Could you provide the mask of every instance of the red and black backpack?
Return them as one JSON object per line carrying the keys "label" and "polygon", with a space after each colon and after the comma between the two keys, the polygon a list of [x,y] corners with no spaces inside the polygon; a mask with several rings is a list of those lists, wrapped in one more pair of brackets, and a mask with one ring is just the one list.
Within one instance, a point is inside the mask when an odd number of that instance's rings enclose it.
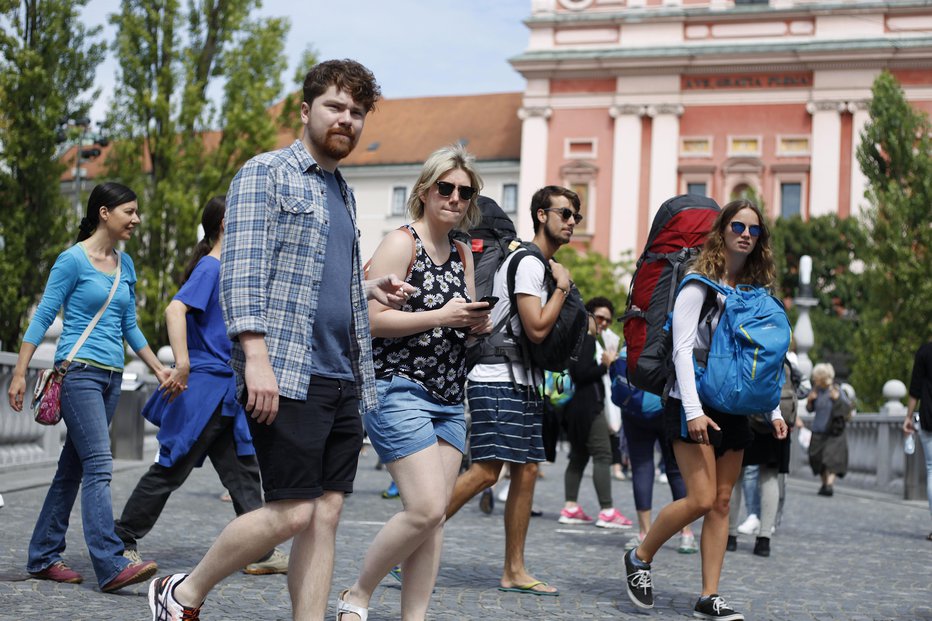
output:
{"label": "red and black backpack", "polygon": [[703,196],[685,194],[666,200],[655,216],[644,251],[638,259],[629,292],[626,311],[623,316],[629,381],[640,389],[657,394],[665,394],[666,385],[672,374],[672,333],[666,326],[668,317],[672,311],[679,283],[687,273],[688,265],[698,254],[721,208],[713,199]]}

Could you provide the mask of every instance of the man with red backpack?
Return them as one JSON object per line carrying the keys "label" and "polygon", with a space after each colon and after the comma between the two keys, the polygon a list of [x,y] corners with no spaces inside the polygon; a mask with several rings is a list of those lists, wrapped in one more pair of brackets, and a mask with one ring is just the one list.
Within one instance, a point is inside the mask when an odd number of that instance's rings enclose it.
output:
{"label": "man with red backpack", "polygon": [[[471,416],[471,467],[458,479],[446,513],[448,519],[477,494],[495,483],[505,462],[511,465],[511,481],[505,513],[505,564],[499,590],[545,596],[559,596],[558,590],[531,576],[524,565],[524,551],[539,463],[545,459],[542,435],[542,402],[536,387],[542,380],[540,372],[511,355],[496,355],[481,355],[468,375],[467,393]],[[534,194],[530,205],[535,234],[533,242],[546,264],[534,252],[512,251],[495,273],[491,294],[498,299],[492,313],[492,323],[497,327],[510,322],[510,334],[526,336],[531,345],[543,343],[554,327],[572,287],[569,270],[551,259],[558,249],[570,241],[576,225],[582,220],[579,198],[573,191],[557,186],[546,186]],[[518,260],[513,279],[509,275],[509,265]],[[548,293],[548,268],[555,285]],[[517,309],[512,311],[512,299]]]}

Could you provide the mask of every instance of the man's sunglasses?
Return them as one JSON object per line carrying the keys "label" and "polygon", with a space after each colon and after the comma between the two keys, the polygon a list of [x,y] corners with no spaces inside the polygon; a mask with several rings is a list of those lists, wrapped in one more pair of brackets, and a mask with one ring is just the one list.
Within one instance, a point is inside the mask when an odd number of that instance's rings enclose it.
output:
{"label": "man's sunglasses", "polygon": [[543,211],[550,211],[557,212],[564,221],[567,221],[571,216],[577,225],[583,220],[583,215],[576,212],[568,208],[544,208]]}
{"label": "man's sunglasses", "polygon": [[444,181],[437,181],[438,193],[443,197],[450,197],[453,193],[454,189],[458,189],[459,198],[464,201],[468,201],[472,198],[476,191],[472,186],[457,186],[452,183]]}
{"label": "man's sunglasses", "polygon": [[734,234],[739,235],[743,234],[746,228],[747,228],[751,237],[759,237],[761,233],[761,225],[752,225],[748,226],[744,223],[739,221],[734,221],[730,223],[731,230]]}

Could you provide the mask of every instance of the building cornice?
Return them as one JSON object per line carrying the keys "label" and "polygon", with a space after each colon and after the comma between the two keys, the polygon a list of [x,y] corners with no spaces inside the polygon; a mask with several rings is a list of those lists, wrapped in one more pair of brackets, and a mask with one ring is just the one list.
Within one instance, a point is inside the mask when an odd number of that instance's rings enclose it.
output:
{"label": "building cornice", "polygon": [[612,26],[630,23],[714,21],[743,21],[762,18],[791,19],[827,15],[840,15],[910,13],[932,8],[932,0],[907,0],[862,2],[854,5],[849,1],[836,0],[814,4],[775,8],[767,6],[743,5],[723,9],[709,7],[693,8],[671,7],[629,8],[617,11],[572,11],[538,14],[525,19],[524,23],[531,29],[565,26],[577,27]]}
{"label": "building cornice", "polygon": [[709,71],[794,70],[880,68],[926,68],[932,66],[932,36],[901,39],[866,39],[796,42],[711,44],[629,48],[599,48],[529,51],[508,60],[525,78],[578,77],[655,74],[659,69],[672,72]]}

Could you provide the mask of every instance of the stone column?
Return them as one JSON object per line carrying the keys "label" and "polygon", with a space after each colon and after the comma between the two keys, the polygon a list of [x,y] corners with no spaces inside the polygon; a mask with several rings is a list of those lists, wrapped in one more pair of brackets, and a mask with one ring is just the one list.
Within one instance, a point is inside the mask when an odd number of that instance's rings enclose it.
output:
{"label": "stone column", "polygon": [[817,101],[807,103],[806,109],[812,116],[812,140],[810,174],[809,216],[815,216],[838,212],[841,152],[841,124],[840,113],[846,109],[844,103],[835,101]]}
{"label": "stone column", "polygon": [[865,101],[857,101],[847,103],[847,110],[853,115],[852,126],[851,176],[850,209],[850,215],[857,217],[861,211],[862,206],[867,205],[867,201],[864,195],[868,185],[868,181],[861,169],[857,157],[857,152],[862,142],[861,134],[870,117],[868,112],[869,102]]}
{"label": "stone column", "polygon": [[546,184],[548,132],[548,121],[552,114],[552,109],[548,107],[524,107],[518,110],[518,116],[522,123],[521,152],[521,163],[520,167],[518,205],[516,217],[516,227],[521,238],[530,240],[533,236],[533,227],[528,210],[533,193]]}
{"label": "stone column", "polygon": [[684,112],[683,106],[677,103],[647,106],[647,114],[653,118],[651,140],[649,205],[649,214],[651,219],[665,200],[677,194],[677,177],[679,138],[679,118]]}
{"label": "stone column", "polygon": [[641,168],[643,164],[641,160],[642,125],[641,118],[646,112],[646,107],[633,105],[619,105],[610,107],[609,112],[614,121],[611,211],[610,238],[610,258],[615,261],[624,250],[636,249],[637,239]]}

